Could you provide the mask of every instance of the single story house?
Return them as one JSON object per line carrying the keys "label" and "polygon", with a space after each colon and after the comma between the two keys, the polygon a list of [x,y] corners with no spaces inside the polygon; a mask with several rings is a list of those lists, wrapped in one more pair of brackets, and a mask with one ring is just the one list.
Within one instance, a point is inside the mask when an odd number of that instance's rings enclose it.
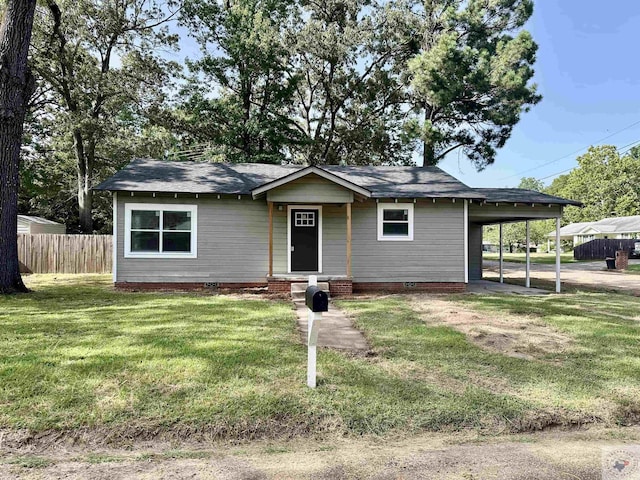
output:
{"label": "single story house", "polygon": [[41,217],[22,215],[17,215],[17,234],[66,234],[66,229],[65,225]]}
{"label": "single story house", "polygon": [[373,166],[318,166],[173,162],[140,159],[134,161],[96,188],[113,192],[114,258],[113,275],[116,286],[125,288],[204,287],[237,288],[267,286],[270,291],[289,292],[292,283],[306,281],[306,275],[315,274],[328,284],[332,294],[371,290],[417,290],[443,292],[465,291],[468,281],[482,278],[482,225],[556,217],[558,226],[563,207],[579,203],[533,191],[517,189],[472,189],[437,167]]}
{"label": "single story house", "polygon": [[[605,218],[599,221],[587,222],[581,222],[569,224],[560,229],[560,236],[562,240],[572,240],[574,247],[583,243],[596,239],[640,239],[640,215],[635,216],[615,217]],[[551,237],[555,236],[555,232],[551,232],[546,236]]]}

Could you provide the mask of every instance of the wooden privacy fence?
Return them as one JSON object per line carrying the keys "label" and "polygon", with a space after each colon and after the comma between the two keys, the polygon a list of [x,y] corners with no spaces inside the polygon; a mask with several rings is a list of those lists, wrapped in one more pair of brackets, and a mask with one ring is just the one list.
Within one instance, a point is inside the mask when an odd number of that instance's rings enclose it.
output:
{"label": "wooden privacy fence", "polygon": [[18,234],[18,254],[21,270],[30,273],[110,273],[112,269],[112,254],[113,244],[112,235],[74,235],[52,234]]}
{"label": "wooden privacy fence", "polygon": [[634,248],[634,244],[639,240],[627,239],[595,239],[588,242],[581,244],[574,248],[574,259],[579,260],[602,260],[608,257],[615,258],[615,252],[618,250],[625,250],[631,253]]}

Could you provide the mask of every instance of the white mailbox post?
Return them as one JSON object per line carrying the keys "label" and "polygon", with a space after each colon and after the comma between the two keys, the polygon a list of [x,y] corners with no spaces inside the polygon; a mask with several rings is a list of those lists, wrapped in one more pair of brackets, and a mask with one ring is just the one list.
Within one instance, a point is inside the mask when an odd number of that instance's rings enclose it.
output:
{"label": "white mailbox post", "polygon": [[[316,388],[316,363],[318,332],[322,316],[322,312],[313,311],[307,303],[308,315],[308,353],[307,376],[307,385],[311,388]],[[310,275],[308,281],[308,286],[317,286],[317,276],[313,275]]]}

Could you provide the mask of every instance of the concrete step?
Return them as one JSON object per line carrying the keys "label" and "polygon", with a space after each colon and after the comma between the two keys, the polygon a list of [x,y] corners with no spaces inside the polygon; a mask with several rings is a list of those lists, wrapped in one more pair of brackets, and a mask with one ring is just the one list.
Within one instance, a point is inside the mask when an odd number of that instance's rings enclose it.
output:
{"label": "concrete step", "polygon": [[[307,283],[291,283],[291,296],[294,303],[299,304],[304,304],[305,300],[305,292],[307,287]],[[330,300],[329,286],[329,282],[318,282],[317,286],[326,292]]]}
{"label": "concrete step", "polygon": [[[297,282],[291,284],[291,291],[292,295],[295,292],[300,292],[304,293],[307,287],[307,283],[305,282]],[[317,284],[319,288],[323,290],[328,292],[329,290],[329,283],[327,282],[318,282]]]}

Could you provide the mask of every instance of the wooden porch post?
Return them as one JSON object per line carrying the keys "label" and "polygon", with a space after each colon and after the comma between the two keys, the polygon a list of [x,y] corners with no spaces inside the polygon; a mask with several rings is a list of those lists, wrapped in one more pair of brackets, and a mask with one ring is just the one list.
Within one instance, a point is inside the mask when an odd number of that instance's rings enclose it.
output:
{"label": "wooden porch post", "polygon": [[346,272],[348,277],[352,277],[352,222],[351,203],[346,203],[346,220],[347,224],[346,226],[347,230],[346,235]]}
{"label": "wooden porch post", "polygon": [[268,202],[268,254],[269,259],[268,260],[268,275],[270,278],[273,274],[273,202]]}

